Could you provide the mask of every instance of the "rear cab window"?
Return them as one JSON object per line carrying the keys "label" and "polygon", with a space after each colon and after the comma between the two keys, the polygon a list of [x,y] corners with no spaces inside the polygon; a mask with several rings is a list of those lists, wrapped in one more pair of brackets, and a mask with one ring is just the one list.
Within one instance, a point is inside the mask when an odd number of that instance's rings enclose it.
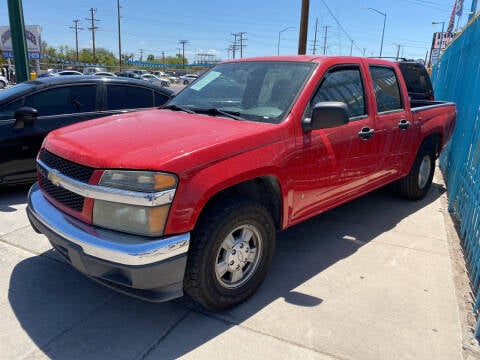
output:
{"label": "rear cab window", "polygon": [[385,66],[370,65],[369,68],[372,79],[372,83],[374,90],[377,108],[377,112],[380,113],[403,110],[403,105],[399,83],[395,72],[394,68]]}
{"label": "rear cab window", "polygon": [[412,100],[433,100],[433,89],[429,75],[423,64],[416,62],[407,61],[403,61],[398,63],[400,69],[405,80],[409,96]]}

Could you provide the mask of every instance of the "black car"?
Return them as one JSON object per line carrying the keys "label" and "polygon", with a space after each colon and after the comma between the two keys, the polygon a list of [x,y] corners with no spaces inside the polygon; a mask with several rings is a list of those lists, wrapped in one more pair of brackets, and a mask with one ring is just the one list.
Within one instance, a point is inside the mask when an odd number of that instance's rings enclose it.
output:
{"label": "black car", "polygon": [[422,63],[412,60],[407,60],[403,59],[398,61],[398,65],[401,71],[406,83],[409,96],[411,100],[434,100],[434,93],[431,81],[428,73],[425,67]]}
{"label": "black car", "polygon": [[44,138],[49,131],[78,122],[109,115],[146,108],[160,107],[173,97],[173,92],[161,86],[144,81],[117,77],[67,75],[39,79],[21,83],[0,92],[0,185],[9,185],[33,182],[36,178],[35,159]]}

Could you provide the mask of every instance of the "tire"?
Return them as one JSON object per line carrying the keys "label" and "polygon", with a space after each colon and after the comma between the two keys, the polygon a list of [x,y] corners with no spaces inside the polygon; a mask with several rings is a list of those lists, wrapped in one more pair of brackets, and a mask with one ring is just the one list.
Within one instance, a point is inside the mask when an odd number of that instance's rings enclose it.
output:
{"label": "tire", "polygon": [[425,144],[421,146],[418,152],[408,175],[405,177],[399,180],[399,191],[401,196],[410,200],[420,200],[426,196],[431,186],[435,168],[435,153],[432,146],[428,146]]}
{"label": "tire", "polygon": [[194,231],[190,247],[184,283],[184,290],[195,301],[212,310],[222,310],[236,305],[244,301],[252,295],[264,279],[266,275],[272,259],[275,247],[275,236],[276,232],[271,215],[265,207],[257,202],[234,199],[220,203],[209,211],[200,222],[198,228]]}
{"label": "tire", "polygon": [[188,85],[189,83],[189,81],[188,80],[184,80],[183,83],[184,85]]}
{"label": "tire", "polygon": [[0,81],[0,89],[2,89],[6,87],[6,83],[4,81]]}

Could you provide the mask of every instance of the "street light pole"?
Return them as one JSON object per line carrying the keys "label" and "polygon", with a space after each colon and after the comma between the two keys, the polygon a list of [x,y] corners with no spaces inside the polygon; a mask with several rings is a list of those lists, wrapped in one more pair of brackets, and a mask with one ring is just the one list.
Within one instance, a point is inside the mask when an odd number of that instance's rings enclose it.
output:
{"label": "street light pole", "polygon": [[383,44],[384,40],[384,36],[386,21],[386,17],[387,17],[386,13],[384,13],[376,9],[369,7],[365,9],[368,9],[374,11],[384,16],[383,26],[382,33],[381,43],[380,52],[380,57],[382,56]]}
{"label": "street light pole", "polygon": [[293,27],[288,27],[284,29],[280,31],[279,30],[278,36],[277,51],[277,55],[279,55],[280,45],[280,39],[281,33],[285,32],[287,30],[295,28]]}

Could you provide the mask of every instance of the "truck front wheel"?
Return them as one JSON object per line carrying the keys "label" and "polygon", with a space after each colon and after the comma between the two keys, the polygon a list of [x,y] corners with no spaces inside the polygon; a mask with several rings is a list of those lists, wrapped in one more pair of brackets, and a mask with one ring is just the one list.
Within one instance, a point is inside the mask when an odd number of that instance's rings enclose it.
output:
{"label": "truck front wheel", "polygon": [[431,186],[435,168],[435,155],[431,147],[424,144],[419,150],[410,171],[408,175],[399,181],[399,190],[401,195],[406,198],[412,200],[419,200],[426,196]]}
{"label": "truck front wheel", "polygon": [[265,277],[273,256],[275,245],[275,229],[271,215],[265,207],[255,202],[236,199],[231,199],[211,209],[203,218],[197,229],[194,231],[190,247],[184,283],[185,292],[194,300],[208,308],[218,310],[229,308],[242,302],[254,293]]}

